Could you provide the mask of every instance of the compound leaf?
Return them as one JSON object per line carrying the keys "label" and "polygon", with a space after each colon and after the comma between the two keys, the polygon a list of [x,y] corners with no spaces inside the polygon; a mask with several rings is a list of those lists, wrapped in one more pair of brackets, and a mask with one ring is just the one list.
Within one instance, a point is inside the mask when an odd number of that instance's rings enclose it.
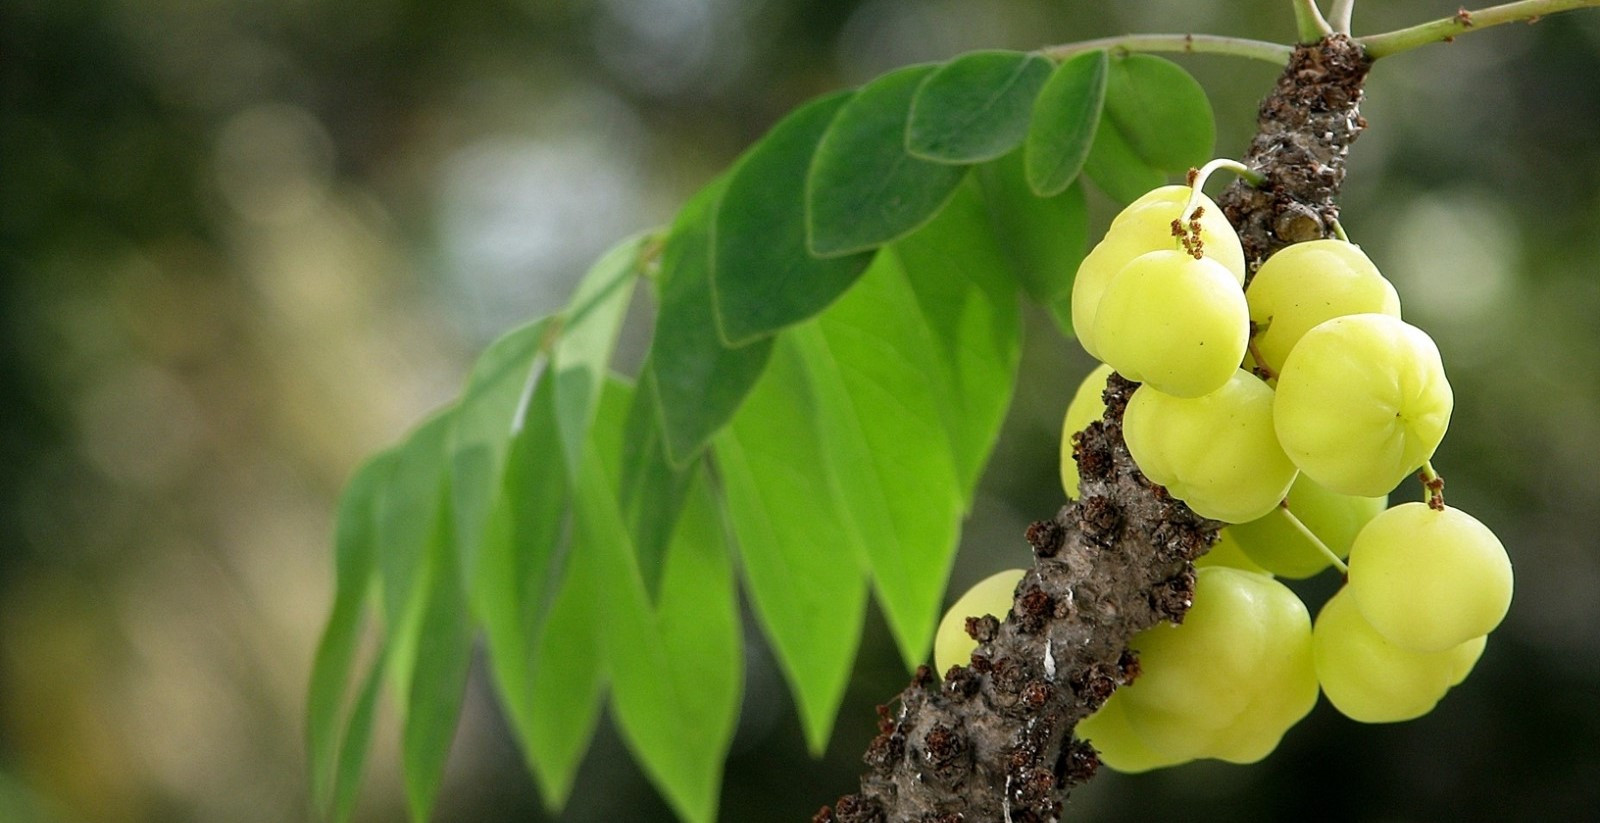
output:
{"label": "compound leaf", "polygon": [[919,65],[892,71],[867,84],[840,108],[816,148],[805,187],[808,246],[813,256],[834,257],[865,252],[912,232],[932,218],[946,202],[966,173],[963,168],[921,159],[907,154],[905,134],[912,101],[922,81],[934,71],[934,65]]}
{"label": "compound leaf", "polygon": [[1035,98],[1053,70],[1050,61],[1035,54],[1013,51],[976,51],[956,58],[928,75],[919,86],[911,105],[906,134],[907,152],[918,158],[948,164],[971,164],[1000,157],[1021,144],[1027,132]]}

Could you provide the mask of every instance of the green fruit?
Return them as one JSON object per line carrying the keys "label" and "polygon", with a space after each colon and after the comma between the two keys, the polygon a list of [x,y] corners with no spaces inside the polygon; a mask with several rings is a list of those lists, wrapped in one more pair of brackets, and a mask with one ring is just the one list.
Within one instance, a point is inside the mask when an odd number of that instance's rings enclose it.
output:
{"label": "green fruit", "polygon": [[1435,652],[1412,652],[1393,645],[1364,619],[1347,586],[1326,603],[1317,619],[1312,636],[1316,672],[1324,693],[1340,712],[1357,721],[1371,723],[1398,722],[1415,718],[1430,712],[1450,687],[1464,677],[1483,650],[1482,638],[1473,639],[1452,648]]}
{"label": "green fruit", "polygon": [[1120,691],[1112,695],[1097,711],[1077,724],[1075,731],[1077,737],[1094,745],[1102,763],[1119,772],[1132,774],[1189,762],[1193,758],[1167,757],[1153,750],[1140,739],[1127,719]]}
{"label": "green fruit", "polygon": [[935,660],[937,671],[941,675],[956,665],[967,665],[977,643],[965,630],[966,618],[992,615],[1003,621],[1011,609],[1016,588],[1026,573],[1022,568],[997,573],[977,583],[956,601],[940,622],[935,638]]}
{"label": "green fruit", "polygon": [[1365,620],[1396,647],[1419,652],[1434,652],[1449,649],[1496,629],[1509,608],[1513,590],[1513,571],[1503,545],[1484,524],[1456,508],[1435,510],[1422,503],[1412,501],[1379,513],[1357,536],[1350,552],[1349,589]]}
{"label": "green fruit", "polygon": [[1271,575],[1269,571],[1256,563],[1245,553],[1232,533],[1234,525],[1220,529],[1217,542],[1203,555],[1193,562],[1197,568],[1212,566],[1222,566]]}
{"label": "green fruit", "polygon": [[1129,262],[1105,288],[1093,325],[1101,359],[1128,379],[1148,384],[1170,395],[1196,397],[1215,391],[1238,369],[1248,344],[1248,309],[1243,294],[1227,269],[1210,258],[1196,259],[1176,250],[1150,252]]}
{"label": "green fruit", "polygon": [[1318,690],[1311,660],[1311,622],[1304,605],[1293,592],[1269,576],[1223,567],[1198,568],[1194,601],[1182,624],[1162,624],[1136,636],[1130,645],[1138,652],[1142,674],[1117,693],[1132,731],[1149,750],[1168,760],[1212,757],[1238,762],[1255,761],[1274,748],[1284,732],[1313,708]]}
{"label": "green fruit", "polygon": [[1431,456],[1447,429],[1454,398],[1435,345],[1423,331],[1386,314],[1357,314],[1327,320],[1306,333],[1291,352],[1278,378],[1274,416],[1278,438],[1290,458],[1311,478],[1328,489],[1342,494],[1372,497],[1385,495]]}
{"label": "green fruit", "polygon": [[1236,524],[1258,519],[1276,507],[1289,491],[1297,470],[1278,444],[1273,427],[1273,392],[1259,378],[1239,370],[1216,392],[1195,398],[1180,398],[1162,393],[1149,385],[1141,386],[1130,399],[1124,418],[1124,434],[1132,459],[1150,480],[1163,486],[1201,516]]}
{"label": "green fruit", "polygon": [[1400,303],[1396,291],[1358,246],[1340,240],[1328,239],[1295,244],[1278,251],[1259,268],[1247,291],[1250,319],[1258,328],[1255,343],[1269,370],[1279,372],[1293,347],[1306,332],[1328,319],[1351,314],[1378,313],[1400,318]]}
{"label": "green fruit", "polygon": [[[1071,298],[1072,324],[1081,344],[1091,355],[1100,358],[1094,327],[1095,318],[1102,295],[1114,277],[1134,258],[1152,251],[1179,249],[1179,241],[1171,233],[1171,222],[1179,215],[1192,189],[1184,186],[1168,186],[1153,190],[1132,203],[1115,218],[1106,235],[1082,261],[1075,277]],[[1198,205],[1204,209],[1200,235],[1206,256],[1222,264],[1242,287],[1245,271],[1244,255],[1236,233],[1213,201],[1201,194]]]}
{"label": "green fruit", "polygon": [[1114,370],[1103,364],[1096,367],[1079,385],[1068,407],[1064,418],[1060,448],[1060,474],[1064,491],[1069,499],[1077,499],[1079,495],[1079,478],[1076,461],[1073,456],[1073,435],[1083,430],[1092,422],[1101,418],[1105,410],[1103,395],[1107,380]]}
{"label": "green fruit", "polygon": [[1291,579],[1303,579],[1314,575],[1328,567],[1331,561],[1290,521],[1290,511],[1341,559],[1347,556],[1352,542],[1360,529],[1386,506],[1387,497],[1356,497],[1328,491],[1303,474],[1294,481],[1287,495],[1288,510],[1278,506],[1259,519],[1227,528],[1249,558],[1274,574]]}

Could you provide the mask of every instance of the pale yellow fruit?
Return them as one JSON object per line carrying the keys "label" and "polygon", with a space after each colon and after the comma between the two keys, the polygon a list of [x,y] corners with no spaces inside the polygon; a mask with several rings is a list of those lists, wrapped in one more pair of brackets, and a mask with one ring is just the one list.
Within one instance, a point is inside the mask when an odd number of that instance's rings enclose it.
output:
{"label": "pale yellow fruit", "polygon": [[965,631],[966,618],[992,615],[1003,622],[1013,605],[1015,589],[1027,571],[1020,569],[1014,569],[1000,572],[982,580],[961,596],[944,616],[937,630],[935,642],[935,661],[938,674],[942,675],[955,665],[967,665],[978,643]]}
{"label": "pale yellow fruit", "polygon": [[1068,406],[1064,419],[1060,447],[1060,475],[1064,491],[1069,499],[1079,499],[1079,478],[1076,461],[1073,456],[1073,436],[1084,429],[1092,422],[1101,418],[1105,410],[1103,395],[1107,379],[1114,371],[1108,366],[1103,364],[1098,366],[1081,382]]}
{"label": "pale yellow fruit", "polygon": [[1402,312],[1396,291],[1359,247],[1334,238],[1293,244],[1277,252],[1260,267],[1247,290],[1250,319],[1257,327],[1256,348],[1273,374],[1280,371],[1292,348],[1307,331],[1334,317],[1364,313],[1380,313],[1399,318]]}
{"label": "pale yellow fruit", "polygon": [[1197,397],[1216,390],[1238,369],[1248,344],[1248,310],[1243,293],[1226,268],[1208,258],[1196,259],[1178,251],[1154,251],[1130,261],[1109,284],[1101,299],[1094,323],[1100,358],[1129,380],[1142,382],[1174,396]]}

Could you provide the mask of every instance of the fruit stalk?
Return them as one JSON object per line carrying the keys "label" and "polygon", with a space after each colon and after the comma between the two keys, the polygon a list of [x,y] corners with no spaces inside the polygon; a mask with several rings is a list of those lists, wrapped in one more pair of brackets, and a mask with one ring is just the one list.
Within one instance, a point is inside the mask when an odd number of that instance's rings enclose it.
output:
{"label": "fruit stalk", "polygon": [[[1201,518],[1143,477],[1129,456],[1122,432],[1122,414],[1137,385],[1113,374],[1105,389],[1106,412],[1083,432],[1076,450],[1082,495],[1050,519],[1037,522],[1026,532],[1035,563],[1021,581],[1008,619],[971,621],[978,644],[971,663],[940,674],[923,667],[890,706],[880,709],[879,733],[865,752],[860,790],[817,812],[813,823],[884,823],[974,820],[1040,823],[1061,819],[1069,789],[1093,776],[1099,764],[1093,748],[1074,739],[1073,728],[1139,672],[1127,645],[1134,635],[1164,620],[1179,621],[1191,604],[1195,577],[1192,562],[1214,543],[1221,524]],[[1277,86],[1261,107],[1257,136],[1245,161],[1267,179],[1260,189],[1236,182],[1219,200],[1244,238],[1247,257],[1256,263],[1291,242],[1329,234],[1349,144],[1364,126],[1357,109],[1368,62],[1350,38],[1335,35],[1297,47]]]}

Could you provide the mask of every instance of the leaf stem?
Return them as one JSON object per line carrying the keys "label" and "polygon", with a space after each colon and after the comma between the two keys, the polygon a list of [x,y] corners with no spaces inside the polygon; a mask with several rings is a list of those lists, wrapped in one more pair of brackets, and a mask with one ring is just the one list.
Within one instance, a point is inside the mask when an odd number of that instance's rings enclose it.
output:
{"label": "leaf stem", "polygon": [[1358,42],[1371,60],[1404,52],[1430,43],[1453,40],[1456,35],[1513,22],[1525,21],[1531,24],[1546,15],[1580,8],[1600,6],[1600,0],[1521,0],[1474,11],[1462,9],[1452,16],[1390,32],[1358,38]]}
{"label": "leaf stem", "polygon": [[1348,575],[1348,565],[1334,552],[1289,509],[1286,504],[1280,507],[1290,523],[1322,553],[1341,574]]}
{"label": "leaf stem", "polygon": [[1293,0],[1293,4],[1299,37],[1302,42],[1315,42],[1334,32],[1323,15],[1314,0]]}
{"label": "leaf stem", "polygon": [[1351,33],[1351,29],[1355,0],[1334,0],[1330,9],[1329,21],[1335,32],[1347,35]]}
{"label": "leaf stem", "polygon": [[1199,34],[1130,34],[1040,48],[1037,53],[1058,62],[1081,52],[1100,50],[1123,52],[1172,52],[1213,54],[1240,57],[1262,61],[1281,67],[1287,63],[1294,48],[1288,45],[1241,38]]}

